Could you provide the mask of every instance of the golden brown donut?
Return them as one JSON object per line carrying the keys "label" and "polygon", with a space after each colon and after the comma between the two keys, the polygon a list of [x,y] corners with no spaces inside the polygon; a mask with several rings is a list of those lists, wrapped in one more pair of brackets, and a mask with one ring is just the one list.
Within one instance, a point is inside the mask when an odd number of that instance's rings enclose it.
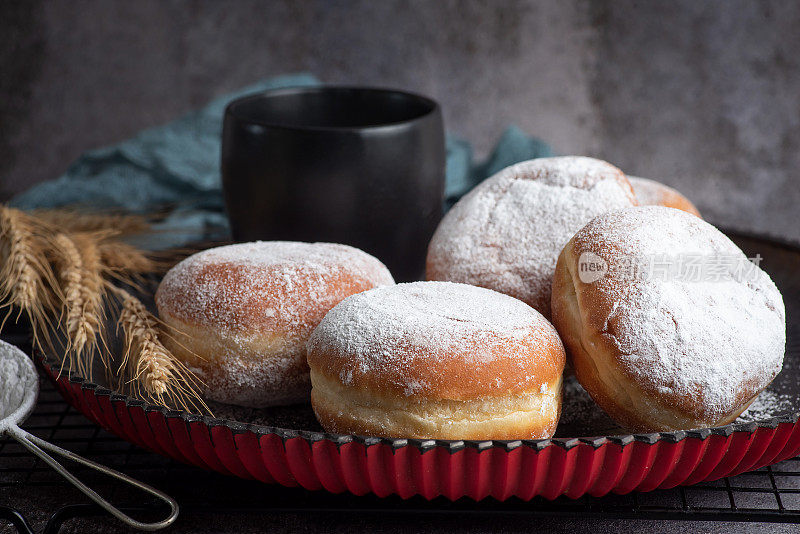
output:
{"label": "golden brown donut", "polygon": [[648,205],[670,207],[690,213],[701,218],[701,214],[691,201],[675,189],[654,180],[628,175],[628,179],[638,200],[638,205]]}
{"label": "golden brown donut", "polygon": [[569,241],[559,257],[553,282],[552,319],[562,338],[579,382],[599,405],[622,426],[634,431],[662,431],[722,425],[733,421],[774,378],[782,367],[785,342],[785,312],[782,297],[768,275],[752,264],[735,244],[704,220],[677,209],[662,207],[634,207],[604,214],[592,220]]}
{"label": "golden brown donut", "polygon": [[561,379],[565,358],[563,346],[552,324],[523,302],[490,290],[467,285],[444,282],[417,282],[374,289],[348,298],[330,310],[308,341],[308,360],[311,371],[313,408],[320,423],[328,432],[410,438],[471,439],[518,439],[551,437],[558,423],[561,403]]}
{"label": "golden brown donut", "polygon": [[535,159],[511,166],[481,183],[454,206],[441,221],[429,245],[426,269],[426,279],[465,283],[495,290],[522,300],[549,318],[551,281],[558,255],[570,237],[593,217],[606,211],[636,205],[634,194],[624,174],[613,165],[593,158],[571,156]]}
{"label": "golden brown donut", "polygon": [[347,296],[378,286],[394,283],[390,273],[380,261],[360,250],[340,244],[287,242],[272,241],[237,244],[205,250],[187,258],[172,268],[163,278],[155,297],[160,317],[174,335],[165,339],[165,345],[205,382],[204,396],[210,400],[250,407],[260,407],[309,401],[310,382],[304,347],[308,337],[326,313]]}

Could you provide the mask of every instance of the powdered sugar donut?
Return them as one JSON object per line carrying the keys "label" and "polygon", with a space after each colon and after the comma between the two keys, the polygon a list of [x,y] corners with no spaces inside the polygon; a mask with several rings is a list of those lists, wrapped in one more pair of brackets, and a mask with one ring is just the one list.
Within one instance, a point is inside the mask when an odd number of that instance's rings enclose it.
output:
{"label": "powdered sugar donut", "polygon": [[326,313],[345,297],[381,285],[394,284],[392,276],[381,262],[364,252],[345,245],[321,243],[280,242],[276,241],[238,244],[209,249],[191,256],[174,266],[165,276],[156,292],[156,302],[161,319],[173,333],[165,339],[165,345],[206,383],[205,397],[220,402],[251,407],[259,407],[308,401],[310,383],[305,348],[308,337]]}
{"label": "powdered sugar donut", "polygon": [[782,297],[768,275],[748,260],[738,247],[713,226],[686,212],[664,207],[635,207],[600,215],[575,234],[560,255],[553,282],[552,318],[565,344],[578,380],[594,399],[614,420],[633,431],[661,431],[721,425],[733,421],[776,376],[782,367],[785,344],[785,312]]}
{"label": "powdered sugar donut", "polygon": [[701,216],[698,210],[691,201],[675,189],[654,180],[629,175],[628,179],[636,196],[639,205],[647,206],[648,205],[670,207],[685,211],[699,217]]}
{"label": "powdered sugar donut", "polygon": [[586,157],[556,157],[531,160],[508,167],[479,185],[456,204],[442,220],[429,245],[426,268],[426,279],[466,283],[496,290],[522,300],[549,318],[551,281],[558,254],[573,234],[595,216],[610,210],[637,205],[630,185],[622,172],[606,162]]}
{"label": "powdered sugar donut", "polygon": [[561,407],[561,379],[565,358],[563,346],[553,326],[543,316],[523,302],[487,289],[445,282],[418,282],[374,289],[346,298],[327,314],[308,341],[308,360],[311,371],[313,409],[323,427],[330,432],[414,438],[467,439],[517,439],[550,437],[555,430]]}

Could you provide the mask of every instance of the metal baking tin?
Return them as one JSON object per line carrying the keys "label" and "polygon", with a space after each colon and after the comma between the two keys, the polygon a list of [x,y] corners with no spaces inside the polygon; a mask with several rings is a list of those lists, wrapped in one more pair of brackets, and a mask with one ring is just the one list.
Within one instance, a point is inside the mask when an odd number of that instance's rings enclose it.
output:
{"label": "metal baking tin", "polygon": [[[137,445],[185,463],[239,477],[314,490],[409,497],[420,495],[430,500],[441,495],[453,500],[466,496],[474,499],[543,498],[595,496],[661,489],[719,479],[775,463],[800,453],[799,410],[761,421],[684,431],[577,438],[506,441],[456,441],[376,438],[323,433],[250,424],[165,409],[117,393],[74,375],[60,374],[58,366],[39,354],[37,360],[68,402],[101,427]],[[800,306],[800,280],[795,272],[800,262],[800,248],[758,238],[743,238],[755,247],[772,247],[779,252],[765,254],[764,267],[772,274],[786,298],[789,326],[784,383],[800,384],[800,347],[794,332],[798,326],[792,315]]]}

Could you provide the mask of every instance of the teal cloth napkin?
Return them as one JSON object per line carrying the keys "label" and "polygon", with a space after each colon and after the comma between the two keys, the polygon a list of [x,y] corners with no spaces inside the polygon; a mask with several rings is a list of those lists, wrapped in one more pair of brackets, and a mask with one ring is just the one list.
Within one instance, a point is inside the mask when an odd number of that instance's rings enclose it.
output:
{"label": "teal cloth napkin", "polygon": [[[303,73],[270,78],[215,99],[201,109],[161,126],[150,128],[119,144],[88,151],[70,166],[63,176],[37,185],[12,199],[11,205],[24,209],[76,206],[105,209],[118,209],[139,212],[168,209],[170,214],[158,226],[170,231],[157,232],[141,245],[151,248],[166,248],[206,239],[225,239],[228,229],[221,192],[220,169],[220,142],[224,109],[228,102],[243,95],[276,88],[319,85],[319,81],[310,74]],[[482,180],[509,165],[524,160],[552,155],[550,147],[542,141],[527,135],[515,126],[510,126],[502,135],[489,157],[484,161],[475,163],[470,143],[452,135],[447,136],[446,199],[447,207]]]}

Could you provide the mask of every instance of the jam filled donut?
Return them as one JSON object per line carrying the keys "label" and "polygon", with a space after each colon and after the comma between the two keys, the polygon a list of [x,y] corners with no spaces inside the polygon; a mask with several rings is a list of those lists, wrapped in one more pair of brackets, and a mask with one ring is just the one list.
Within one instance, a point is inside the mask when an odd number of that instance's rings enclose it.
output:
{"label": "jam filled donut", "polygon": [[670,207],[690,213],[701,218],[700,212],[691,201],[675,189],[656,181],[644,178],[629,175],[628,179],[637,198],[638,204],[644,206],[659,206]]}
{"label": "jam filled donut", "polygon": [[785,345],[785,312],[782,297],[768,275],[749,261],[739,248],[718,230],[698,217],[676,209],[663,207],[633,207],[601,215],[577,232],[561,253],[553,280],[552,319],[562,338],[579,382],[599,405],[620,424],[633,431],[662,431],[724,425],[734,420],[781,371]]}
{"label": "jam filled donut", "polygon": [[308,360],[311,371],[313,408],[320,423],[328,432],[390,437],[456,439],[518,439],[551,437],[557,425],[561,406],[561,379],[565,358],[564,348],[553,326],[526,303],[496,292],[468,285],[443,282],[418,282],[378,288],[346,298],[327,314],[308,341]]}
{"label": "jam filled donut", "polygon": [[429,245],[426,268],[426,279],[465,283],[495,290],[522,300],[549,318],[551,282],[558,254],[572,235],[595,216],[610,210],[637,205],[630,183],[619,169],[603,161],[585,157],[556,157],[537,159],[513,165],[484,181],[457,203],[442,220]]}
{"label": "jam filled donut", "polygon": [[310,383],[305,348],[308,337],[327,312],[347,296],[378,286],[393,284],[392,276],[380,261],[360,250],[340,244],[285,242],[274,241],[238,244],[209,249],[186,258],[168,272],[157,289],[156,302],[160,317],[173,335],[165,337],[165,345],[204,381],[206,399],[249,407],[261,407],[309,401]]}

